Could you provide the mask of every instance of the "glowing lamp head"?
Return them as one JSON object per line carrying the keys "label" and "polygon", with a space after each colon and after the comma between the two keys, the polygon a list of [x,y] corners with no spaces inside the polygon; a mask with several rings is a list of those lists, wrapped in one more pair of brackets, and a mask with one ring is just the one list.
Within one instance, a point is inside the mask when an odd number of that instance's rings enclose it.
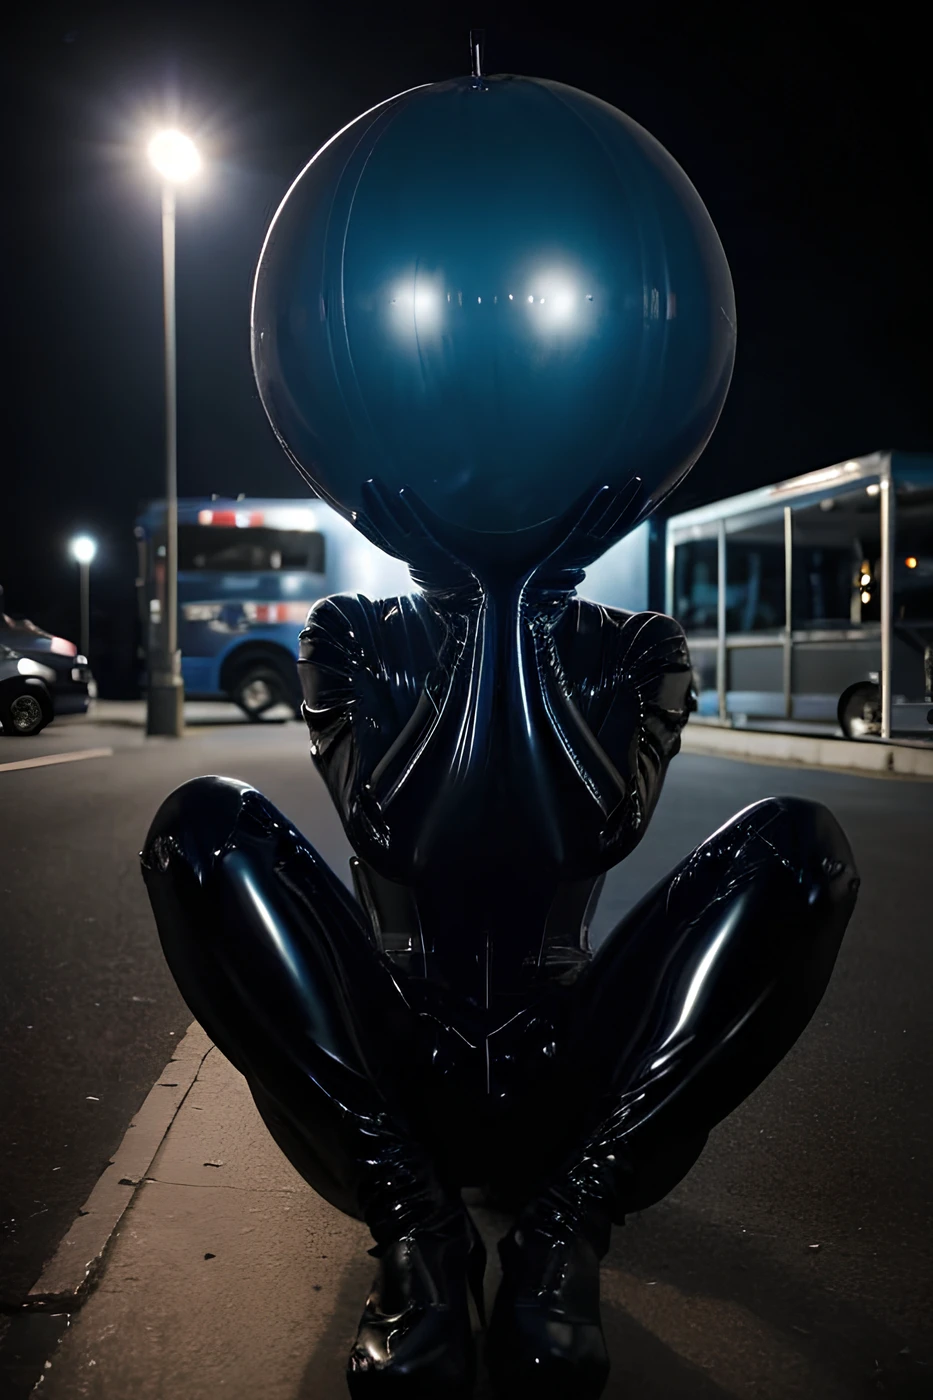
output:
{"label": "glowing lamp head", "polygon": [[74,538],[71,542],[70,548],[73,558],[80,564],[91,564],[97,552],[96,540],[88,536],[82,535]]}
{"label": "glowing lamp head", "polygon": [[194,143],[182,133],[176,130],[166,130],[156,134],[149,143],[148,154],[151,163],[163,178],[173,183],[187,181],[200,169],[200,157]]}

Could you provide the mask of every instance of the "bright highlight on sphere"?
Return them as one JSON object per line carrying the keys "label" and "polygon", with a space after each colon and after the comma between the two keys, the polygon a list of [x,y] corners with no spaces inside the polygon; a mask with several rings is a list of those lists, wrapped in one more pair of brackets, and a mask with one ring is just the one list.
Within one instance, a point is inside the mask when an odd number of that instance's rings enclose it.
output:
{"label": "bright highlight on sphere", "polygon": [[370,110],[327,142],[292,185],[268,232],[257,271],[252,312],[253,365],[262,402],[283,447],[317,493],[348,517],[364,509],[364,482],[378,477],[390,491],[411,486],[449,532],[467,532],[469,548],[521,555],[530,532],[551,533],[586,491],[641,484],[626,530],[654,509],[688,472],[714,429],[729,385],[735,349],[735,299],[724,251],[700,197],[674,159],[637,123],[589,94],[548,81],[506,76],[423,85]]}
{"label": "bright highlight on sphere", "polygon": [[90,564],[93,560],[97,551],[96,541],[89,536],[84,535],[73,538],[70,547],[73,558],[80,564]]}
{"label": "bright highlight on sphere", "polygon": [[148,148],[148,156],[155,169],[168,181],[185,181],[197,172],[201,163],[199,154],[193,142],[184,134],[176,130],[166,130],[155,135],[150,142]]}

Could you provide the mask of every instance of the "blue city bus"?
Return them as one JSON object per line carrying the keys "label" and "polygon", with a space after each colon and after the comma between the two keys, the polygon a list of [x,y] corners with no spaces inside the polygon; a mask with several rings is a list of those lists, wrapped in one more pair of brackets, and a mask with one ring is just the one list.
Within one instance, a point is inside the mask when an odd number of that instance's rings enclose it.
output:
{"label": "blue city bus", "polygon": [[[314,499],[227,499],[215,497],[178,501],[178,632],[186,697],[193,699],[232,699],[251,720],[284,703],[298,713],[300,698],[296,667],[299,633],[311,606],[322,597],[341,592],[360,592],[376,598],[412,591],[408,568],[377,550],[324,502]],[[165,608],[165,502],[150,502],[137,518],[135,532],[138,550],[138,589],[143,659],[155,648]]]}

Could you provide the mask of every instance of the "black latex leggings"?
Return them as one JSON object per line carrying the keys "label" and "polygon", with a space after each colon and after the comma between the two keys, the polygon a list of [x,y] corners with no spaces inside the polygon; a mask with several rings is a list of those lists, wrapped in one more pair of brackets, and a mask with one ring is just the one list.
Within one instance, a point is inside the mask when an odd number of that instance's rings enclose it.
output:
{"label": "black latex leggings", "polygon": [[[690,1168],[712,1127],[755,1089],[804,1030],[826,988],[859,884],[846,838],[826,808],[800,799],[775,797],[750,806],[713,835],[619,923],[575,985],[556,988],[537,1015],[496,1036],[489,1053],[503,1057],[509,1091],[496,1102],[458,1092],[455,1079],[436,1070],[430,1021],[412,1011],[404,980],[373,945],[362,911],[348,891],[288,820],[254,790],[228,779],[202,777],[180,788],[161,806],[143,854],[144,873],[168,963],[187,1004],[218,1047],[246,1077],[261,1114],[282,1150],[312,1187],[341,1210],[359,1216],[362,1174],[379,1160],[378,1126],[363,1133],[360,1124],[390,1121],[401,1139],[415,1138],[451,1185],[492,1185],[517,1206],[611,1114],[633,1167],[613,1208],[617,1216],[663,1197]],[[472,1152],[473,1164],[458,1180],[459,1163]]]}

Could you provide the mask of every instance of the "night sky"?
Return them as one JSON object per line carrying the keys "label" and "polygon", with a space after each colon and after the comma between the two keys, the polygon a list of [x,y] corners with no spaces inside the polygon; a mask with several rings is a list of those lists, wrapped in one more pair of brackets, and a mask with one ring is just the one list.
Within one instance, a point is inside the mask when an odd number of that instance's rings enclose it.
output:
{"label": "night sky", "polygon": [[907,6],[831,7],[642,6],[607,22],[597,4],[566,6],[562,26],[510,7],[249,3],[226,5],[34,5],[6,30],[4,83],[8,104],[6,201],[7,409],[0,498],[0,574],[8,609],[75,638],[79,587],[65,547],[75,529],[89,530],[102,542],[93,573],[92,651],[105,691],[126,693],[134,643],[134,516],[139,500],[162,493],[163,414],[159,190],[144,153],[152,128],[175,123],[196,137],[206,161],[205,174],[178,196],[179,493],[302,495],[301,482],[272,436],[252,383],[248,330],[250,286],[265,228],[295,174],[327,137],[366,108],[404,88],[469,70],[468,28],[486,27],[486,69],[547,77],[590,90],[645,124],[685,168],[711,211],[733,269],[740,346],[732,389],[713,442],[671,504],[675,510],[880,447],[933,451],[933,289],[930,272],[933,136],[925,42]]}

